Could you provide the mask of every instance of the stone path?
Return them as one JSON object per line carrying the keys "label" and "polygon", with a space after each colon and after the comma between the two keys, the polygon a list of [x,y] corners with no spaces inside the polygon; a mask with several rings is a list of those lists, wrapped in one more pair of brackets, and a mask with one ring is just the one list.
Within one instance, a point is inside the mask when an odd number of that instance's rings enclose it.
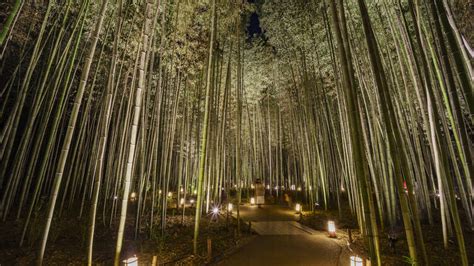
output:
{"label": "stone path", "polygon": [[298,216],[293,211],[285,207],[273,205],[267,205],[260,209],[253,206],[241,206],[241,216],[244,221],[251,221],[251,227],[258,235],[257,237],[228,257],[216,264],[219,265],[284,265],[319,265],[323,266],[340,265],[349,265],[349,260],[343,247],[335,240],[327,237],[326,232],[316,231],[297,222]]}

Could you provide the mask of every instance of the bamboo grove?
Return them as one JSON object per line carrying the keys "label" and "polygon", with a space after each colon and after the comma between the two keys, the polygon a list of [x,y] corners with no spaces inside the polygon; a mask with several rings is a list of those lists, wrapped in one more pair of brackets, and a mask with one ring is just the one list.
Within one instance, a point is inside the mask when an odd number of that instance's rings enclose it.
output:
{"label": "bamboo grove", "polygon": [[[254,2],[213,0],[205,1],[172,0],[32,1],[15,0],[0,33],[1,62],[0,69],[0,216],[2,221],[13,220],[21,222],[24,231],[18,238],[18,245],[38,246],[38,263],[42,264],[55,223],[67,215],[76,215],[81,223],[88,223],[87,254],[89,265],[94,261],[94,237],[99,227],[110,227],[117,231],[115,266],[121,262],[124,238],[165,234],[170,209],[176,208],[183,216],[190,211],[179,200],[196,199],[194,252],[199,253],[200,218],[213,206],[221,203],[222,190],[236,192],[235,205],[247,200],[251,184],[258,178],[264,181],[267,191],[278,197],[285,190],[302,190],[309,207],[338,208],[347,201],[369,248],[372,261],[381,265],[380,238],[384,231],[398,225],[403,225],[410,261],[415,264],[429,264],[429,251],[425,248],[422,224],[441,223],[444,246],[457,245],[461,264],[468,265],[463,230],[474,230],[473,142],[472,137],[474,98],[471,48],[457,25],[452,9],[456,1],[402,0],[373,1],[357,0],[271,0]],[[264,33],[259,36],[247,36],[246,25],[250,12],[259,12]],[[25,9],[36,9],[36,23],[26,23]],[[33,223],[41,223],[41,233],[34,234]],[[127,226],[133,227],[133,235],[125,234]],[[457,240],[455,244],[447,242],[452,236]],[[16,38],[18,31],[27,37]]]}

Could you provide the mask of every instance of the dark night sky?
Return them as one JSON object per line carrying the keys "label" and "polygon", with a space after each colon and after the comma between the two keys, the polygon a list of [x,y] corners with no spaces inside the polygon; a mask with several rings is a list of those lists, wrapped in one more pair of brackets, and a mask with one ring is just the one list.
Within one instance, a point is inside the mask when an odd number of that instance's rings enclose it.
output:
{"label": "dark night sky", "polygon": [[[260,36],[262,33],[262,29],[260,28],[260,24],[259,17],[258,13],[256,11],[250,14],[248,25],[247,28],[247,32],[249,39],[253,38],[255,36]],[[258,1],[254,0],[248,0],[249,3],[252,3],[257,5],[258,8],[259,3],[255,3]]]}
{"label": "dark night sky", "polygon": [[253,12],[250,16],[249,20],[249,24],[247,28],[247,30],[249,38],[251,38],[255,35],[259,36],[262,32],[262,30],[260,27],[259,17],[257,13],[255,12]]}

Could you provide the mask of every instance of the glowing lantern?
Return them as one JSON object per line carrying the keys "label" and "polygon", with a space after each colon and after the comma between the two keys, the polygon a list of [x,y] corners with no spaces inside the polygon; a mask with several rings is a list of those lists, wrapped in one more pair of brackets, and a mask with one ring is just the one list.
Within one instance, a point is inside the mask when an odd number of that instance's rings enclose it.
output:
{"label": "glowing lantern", "polygon": [[363,266],[363,262],[362,258],[361,258],[357,256],[350,256],[350,266]]}
{"label": "glowing lantern", "polygon": [[136,198],[136,194],[137,193],[133,192],[130,194],[131,201],[134,201]]}
{"label": "glowing lantern", "polygon": [[172,197],[172,192],[168,192],[168,197]]}
{"label": "glowing lantern", "polygon": [[232,203],[228,203],[227,210],[230,212],[232,212],[233,208],[233,204]]}
{"label": "glowing lantern", "polygon": [[274,186],[276,187],[273,189],[278,190],[278,186]]}
{"label": "glowing lantern", "polygon": [[311,191],[312,190],[312,186],[309,186],[309,190]]}
{"label": "glowing lantern", "polygon": [[183,193],[184,191],[183,187],[182,189],[181,187],[180,192]]}
{"label": "glowing lantern", "polygon": [[251,205],[255,205],[255,198],[253,197],[251,197],[250,202]]}
{"label": "glowing lantern", "polygon": [[194,202],[194,199],[191,199],[190,202],[192,204],[194,204],[195,200]]}
{"label": "glowing lantern", "polygon": [[298,213],[300,213],[302,209],[301,204],[297,203],[295,207],[295,211]]}
{"label": "glowing lantern", "polygon": [[334,221],[328,221],[328,232],[330,237],[336,237],[336,229]]}
{"label": "glowing lantern", "polygon": [[162,194],[162,190],[159,190],[159,194]]}
{"label": "glowing lantern", "polygon": [[116,196],[114,196],[114,200],[117,200],[119,198]]}
{"label": "glowing lantern", "polygon": [[138,259],[135,254],[134,256],[123,261],[126,266],[138,266]]}
{"label": "glowing lantern", "polygon": [[215,207],[212,209],[212,213],[215,215],[217,215],[219,213],[219,209],[216,207]]}
{"label": "glowing lantern", "polygon": [[197,194],[197,190],[196,189],[192,192],[195,194]]}
{"label": "glowing lantern", "polygon": [[266,188],[267,189],[269,190],[270,189],[270,185],[267,185]]}
{"label": "glowing lantern", "polygon": [[180,200],[180,205],[184,205],[185,204],[185,200],[186,199],[182,198]]}
{"label": "glowing lantern", "polygon": [[251,189],[254,189],[254,185],[252,183],[251,185]]}
{"label": "glowing lantern", "polygon": [[299,188],[298,186],[297,191],[301,191],[302,190],[300,186]]}

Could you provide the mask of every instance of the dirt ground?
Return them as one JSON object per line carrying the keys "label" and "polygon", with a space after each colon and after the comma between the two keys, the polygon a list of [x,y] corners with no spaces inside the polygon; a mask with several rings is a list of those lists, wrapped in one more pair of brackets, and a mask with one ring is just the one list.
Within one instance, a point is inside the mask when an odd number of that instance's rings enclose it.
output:
{"label": "dirt ground", "polygon": [[[167,220],[166,234],[161,234],[158,225],[155,231],[150,237],[149,231],[141,231],[134,240],[134,227],[132,221],[128,222],[122,251],[123,257],[130,257],[136,255],[141,263],[151,264],[153,256],[157,256],[157,260],[160,265],[166,264],[183,265],[201,265],[208,262],[207,253],[207,239],[211,238],[212,254],[211,261],[219,260],[227,253],[245,243],[252,235],[243,227],[240,236],[237,236],[236,219],[229,218],[228,223],[225,214],[221,214],[216,221],[212,221],[211,217],[204,215],[201,225],[199,245],[200,249],[197,256],[192,255],[194,224],[194,216],[191,212],[182,219],[181,215],[174,215],[171,210]],[[88,221],[84,219],[70,218],[63,218],[59,221],[54,221],[45,255],[44,265],[87,265],[87,247]],[[34,265],[35,261],[43,224],[41,222],[31,228],[28,233],[28,238],[22,247],[18,247],[24,221],[11,222],[4,223],[0,227],[0,265]],[[94,265],[111,265],[113,261],[116,239],[116,224],[109,228],[98,221],[94,245]]]}
{"label": "dirt ground", "polygon": [[[356,218],[352,216],[348,208],[343,208],[340,220],[338,211],[333,209],[326,211],[320,209],[313,212],[309,211],[304,213],[300,222],[308,226],[318,230],[327,230],[327,221],[331,220],[335,221],[337,232],[337,237],[344,240],[349,244],[349,230],[350,228],[352,241],[348,247],[353,253],[364,258],[368,258],[368,251],[356,223]],[[423,235],[428,257],[431,265],[460,265],[461,262],[457,245],[457,241],[454,236],[450,238],[447,250],[443,246],[442,228],[436,216],[433,225],[426,224],[422,224]],[[403,228],[401,223],[394,228],[379,228],[380,243],[383,265],[408,265],[408,249]],[[469,262],[474,264],[474,233],[465,226],[463,231]],[[397,239],[393,247],[390,246],[389,235],[395,235]]]}

